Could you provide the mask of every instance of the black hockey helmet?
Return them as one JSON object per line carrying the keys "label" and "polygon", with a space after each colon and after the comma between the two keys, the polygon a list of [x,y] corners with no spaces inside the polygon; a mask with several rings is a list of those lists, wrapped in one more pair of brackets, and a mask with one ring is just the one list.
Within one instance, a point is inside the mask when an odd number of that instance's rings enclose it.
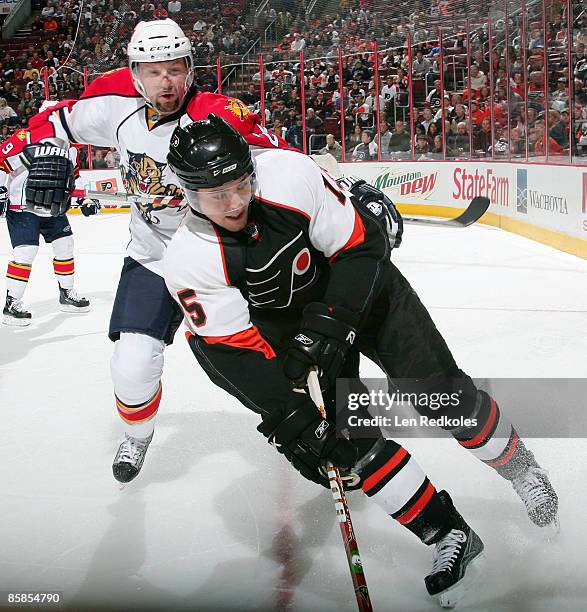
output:
{"label": "black hockey helmet", "polygon": [[180,181],[182,188],[194,191],[201,189],[214,188],[254,172],[254,166],[248,144],[242,135],[238,132],[224,119],[214,114],[209,114],[207,119],[196,121],[184,127],[177,126],[172,134],[167,162]]}

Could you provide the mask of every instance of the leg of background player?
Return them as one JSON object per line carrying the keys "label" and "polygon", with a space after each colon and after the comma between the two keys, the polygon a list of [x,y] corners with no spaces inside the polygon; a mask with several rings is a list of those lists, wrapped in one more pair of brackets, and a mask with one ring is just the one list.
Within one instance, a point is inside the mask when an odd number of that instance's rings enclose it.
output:
{"label": "leg of background player", "polygon": [[20,326],[26,326],[30,324],[32,316],[23,306],[22,301],[28,282],[32,268],[32,264],[38,252],[39,245],[20,245],[13,248],[13,259],[8,263],[6,277],[7,292],[5,305],[3,311],[3,323],[7,325]]}
{"label": "leg of background player", "polygon": [[22,300],[30,275],[33,262],[38,252],[40,231],[40,217],[28,212],[23,212],[8,210],[6,214],[6,220],[13,251],[13,260],[8,264],[7,273],[7,292],[6,301],[3,311],[3,324],[25,326],[31,323],[31,313],[25,310]]}
{"label": "leg of background player", "polygon": [[40,223],[40,230],[46,242],[51,243],[54,255],[53,266],[59,289],[59,302],[61,311],[80,313],[88,312],[90,308],[90,302],[84,297],[79,296],[74,289],[74,239],[67,215],[61,215],[57,217],[43,218]]}
{"label": "leg of background player", "polygon": [[163,356],[165,345],[171,343],[175,332],[182,319],[181,312],[167,291],[163,278],[128,257],[124,263],[113,307],[108,337],[116,343],[111,363],[111,371],[118,414],[124,423],[124,435],[113,464],[113,475],[121,482],[127,482],[136,477],[141,468],[154,431],[155,418],[162,396],[161,380],[164,360]]}
{"label": "leg of background player", "polygon": [[115,478],[121,482],[127,482],[133,479],[141,469],[148,446],[154,433],[155,417],[160,403],[162,392],[161,379],[164,362],[164,342],[143,334],[133,333],[121,333],[120,338],[115,344],[114,353],[111,360],[111,371],[118,413],[124,423],[124,439],[114,460],[113,471]]}

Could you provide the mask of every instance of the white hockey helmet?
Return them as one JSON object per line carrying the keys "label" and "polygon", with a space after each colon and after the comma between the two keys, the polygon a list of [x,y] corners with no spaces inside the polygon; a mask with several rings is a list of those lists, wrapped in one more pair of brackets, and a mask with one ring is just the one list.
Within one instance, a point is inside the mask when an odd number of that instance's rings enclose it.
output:
{"label": "white hockey helmet", "polygon": [[185,88],[186,92],[193,82],[193,60],[190,40],[175,21],[167,18],[162,20],[146,21],[139,22],[134,30],[127,48],[127,53],[134,84],[139,93],[151,104],[147,96],[144,88],[138,76],[137,64],[147,62],[154,62],[171,61],[185,57],[188,70],[188,76],[186,80]]}

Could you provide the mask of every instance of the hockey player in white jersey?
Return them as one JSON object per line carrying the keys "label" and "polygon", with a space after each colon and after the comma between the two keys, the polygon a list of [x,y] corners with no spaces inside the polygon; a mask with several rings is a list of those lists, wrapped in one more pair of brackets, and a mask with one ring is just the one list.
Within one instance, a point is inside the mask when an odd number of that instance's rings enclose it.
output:
{"label": "hockey player in white jersey", "polygon": [[[210,379],[263,417],[259,428],[306,477],[315,480],[319,462],[327,456],[328,443],[314,438],[317,415],[286,383],[288,378],[296,387],[304,387],[309,368],[318,367],[324,388],[331,391],[349,356],[358,350],[380,366],[399,391],[427,395],[458,394],[458,406],[432,407],[423,402],[413,407],[426,417],[462,418],[463,425],[445,427],[461,446],[509,481],[524,503],[530,520],[548,534],[557,529],[558,500],[550,481],[494,399],[476,387],[471,378],[459,368],[432,319],[405,278],[390,260],[390,251],[402,236],[396,211],[382,193],[361,181],[341,187],[306,157],[292,151],[265,150],[251,155],[241,136],[221,119],[212,116],[175,131],[168,158],[190,204],[190,212],[169,245],[165,259],[165,276],[170,292],[181,306],[191,333],[189,345]],[[365,493],[374,495],[391,476],[380,464],[375,471],[361,473]],[[424,489],[409,494],[413,502],[419,499]],[[401,507],[391,505],[395,514]]]}
{"label": "hockey player in white jersey", "polygon": [[[12,258],[7,267],[6,280],[7,289],[2,322],[10,326],[29,326],[33,315],[24,306],[23,299],[38,250],[40,237],[53,246],[53,269],[59,289],[59,307],[63,312],[84,313],[90,310],[90,302],[74,290],[75,269],[73,232],[65,212],[52,217],[47,209],[28,210],[25,206],[24,186],[28,173],[26,166],[36,153],[39,145],[31,144],[31,139],[40,137],[37,129],[42,129],[42,119],[47,109],[56,106],[57,102],[46,101],[41,105],[39,119],[32,121],[28,129],[20,129],[0,146],[0,216],[5,215],[10,238],[13,249]],[[96,211],[95,205],[89,204],[81,206],[86,216]],[[75,167],[78,151],[72,147],[69,151],[69,158]],[[62,102],[64,106],[72,102]]]}
{"label": "hockey player in white jersey", "polygon": [[[258,120],[239,100],[211,93],[200,93],[192,86],[193,66],[190,41],[174,21],[167,19],[138,23],[127,47],[129,66],[106,74],[93,81],[72,108],[60,108],[47,118],[54,137],[77,143],[118,148],[124,183],[128,193],[157,196],[182,194],[178,182],[166,161],[170,138],[175,127],[206,116],[209,111],[220,114],[242,133],[251,145],[275,147],[285,143],[259,126]],[[124,423],[124,438],[114,459],[113,474],[118,481],[128,482],[138,474],[153,435],[155,418],[162,396],[161,382],[164,347],[171,342],[182,315],[166,290],[162,275],[162,259],[166,246],[184,217],[187,206],[181,203],[173,206],[132,205],[130,225],[130,238],[110,321],[109,336],[115,343],[111,366],[117,410]],[[47,183],[67,185],[69,169],[52,170],[51,160],[31,164],[26,189],[28,206],[49,207],[62,204],[60,191],[44,188]]]}

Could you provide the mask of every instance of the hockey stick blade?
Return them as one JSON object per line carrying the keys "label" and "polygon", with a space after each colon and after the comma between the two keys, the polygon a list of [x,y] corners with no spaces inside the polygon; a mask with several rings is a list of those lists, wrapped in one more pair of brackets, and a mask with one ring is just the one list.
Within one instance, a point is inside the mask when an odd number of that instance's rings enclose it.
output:
{"label": "hockey stick blade", "polygon": [[417,224],[422,224],[445,227],[466,227],[478,221],[487,210],[490,204],[489,198],[482,196],[477,196],[473,198],[468,206],[458,217],[450,219],[433,219],[418,217],[402,216],[404,223]]}

